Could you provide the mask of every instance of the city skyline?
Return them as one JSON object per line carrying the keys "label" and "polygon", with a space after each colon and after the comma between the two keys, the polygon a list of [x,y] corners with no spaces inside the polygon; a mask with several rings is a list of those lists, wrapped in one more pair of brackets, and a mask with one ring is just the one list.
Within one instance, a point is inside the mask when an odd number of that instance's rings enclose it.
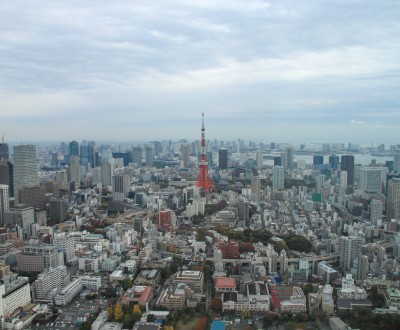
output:
{"label": "city skyline", "polygon": [[262,141],[311,142],[397,143],[400,120],[399,103],[399,65],[397,60],[400,56],[398,11],[392,1],[375,2],[323,3],[312,1],[307,3],[248,1],[221,2],[205,1],[189,4],[183,1],[134,3],[123,0],[117,4],[93,2],[56,4],[47,0],[0,4],[0,68],[0,133],[5,132],[5,141],[34,141],[87,140],[142,141],[157,139],[199,139],[199,122],[204,111],[208,139],[241,139]]}

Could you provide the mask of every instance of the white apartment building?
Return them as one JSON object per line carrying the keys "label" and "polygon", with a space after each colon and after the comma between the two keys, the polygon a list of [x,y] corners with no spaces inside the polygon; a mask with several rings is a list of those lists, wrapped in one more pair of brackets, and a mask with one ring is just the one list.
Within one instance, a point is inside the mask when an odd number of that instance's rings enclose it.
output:
{"label": "white apartment building", "polygon": [[0,316],[4,316],[6,317],[12,313],[16,309],[21,306],[25,306],[31,302],[30,284],[28,278],[24,277],[20,277],[11,283],[6,287],[4,284],[0,285]]}
{"label": "white apartment building", "polygon": [[81,280],[82,287],[84,287],[91,290],[97,291],[100,289],[101,285],[101,277],[99,276],[93,276],[85,275],[83,276],[79,276],[80,282]]}
{"label": "white apartment building", "polygon": [[53,240],[53,243],[57,248],[62,250],[64,254],[65,258],[65,262],[68,263],[73,261],[77,259],[75,252],[75,247],[74,238],[63,235],[58,235],[56,234]]}
{"label": "white apartment building", "polygon": [[343,299],[341,298],[350,299],[356,299],[354,300],[367,299],[368,295],[364,288],[358,287],[355,286],[354,281],[352,274],[347,274],[347,276],[342,278],[342,287],[338,292],[338,298]]}
{"label": "white apartment building", "polygon": [[83,289],[83,287],[80,279],[79,278],[71,282],[64,288],[58,293],[56,294],[55,299],[55,304],[58,306],[64,306],[69,304]]}
{"label": "white apartment building", "polygon": [[293,293],[289,300],[285,300],[281,302],[281,312],[291,312],[295,314],[298,313],[306,312],[306,298],[301,288],[299,287],[293,287]]}
{"label": "white apartment building", "polygon": [[70,282],[70,278],[66,266],[58,266],[42,273],[38,275],[37,279],[33,284],[33,293],[34,297],[33,297],[35,301],[44,301],[42,300],[51,301],[53,297],[48,297],[49,294],[53,289],[58,288],[60,289],[65,286]]}

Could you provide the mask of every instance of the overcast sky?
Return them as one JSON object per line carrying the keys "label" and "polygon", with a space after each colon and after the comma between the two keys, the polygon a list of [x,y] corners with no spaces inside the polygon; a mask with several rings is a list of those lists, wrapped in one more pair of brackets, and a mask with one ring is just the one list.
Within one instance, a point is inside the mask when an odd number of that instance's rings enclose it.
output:
{"label": "overcast sky", "polygon": [[0,131],[8,141],[70,140],[93,139],[97,140],[130,141],[176,138],[198,139],[200,135],[201,113],[205,113],[207,137],[225,140],[234,139],[286,142],[375,142],[400,143],[400,2],[379,0],[285,1],[186,0],[164,1],[17,0],[0,2]]}

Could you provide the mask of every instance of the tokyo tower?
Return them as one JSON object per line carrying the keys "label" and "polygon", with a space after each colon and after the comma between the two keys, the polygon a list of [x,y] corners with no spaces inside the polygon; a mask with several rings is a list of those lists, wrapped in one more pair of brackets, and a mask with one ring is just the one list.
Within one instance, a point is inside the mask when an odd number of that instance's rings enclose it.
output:
{"label": "tokyo tower", "polygon": [[201,146],[201,159],[200,161],[198,171],[199,169],[197,180],[197,186],[203,189],[206,194],[210,192],[214,187],[209,177],[208,172],[208,166],[206,154],[206,143],[205,136],[204,117],[204,113],[202,113]]}

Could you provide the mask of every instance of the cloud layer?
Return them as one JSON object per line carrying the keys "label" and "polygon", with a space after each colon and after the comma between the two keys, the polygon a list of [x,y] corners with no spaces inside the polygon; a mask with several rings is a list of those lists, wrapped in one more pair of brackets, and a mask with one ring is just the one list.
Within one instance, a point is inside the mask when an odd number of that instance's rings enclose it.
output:
{"label": "cloud layer", "polygon": [[52,140],[89,138],[131,141],[159,138],[198,138],[202,110],[206,113],[207,134],[210,138],[227,139],[243,138],[264,141],[279,140],[288,142],[329,141],[397,142],[400,119],[400,22],[400,8],[394,1],[335,1],[330,3],[318,1],[195,1],[120,1],[116,4],[109,1],[78,1],[21,0],[0,3],[0,130],[5,130],[9,140]]}

